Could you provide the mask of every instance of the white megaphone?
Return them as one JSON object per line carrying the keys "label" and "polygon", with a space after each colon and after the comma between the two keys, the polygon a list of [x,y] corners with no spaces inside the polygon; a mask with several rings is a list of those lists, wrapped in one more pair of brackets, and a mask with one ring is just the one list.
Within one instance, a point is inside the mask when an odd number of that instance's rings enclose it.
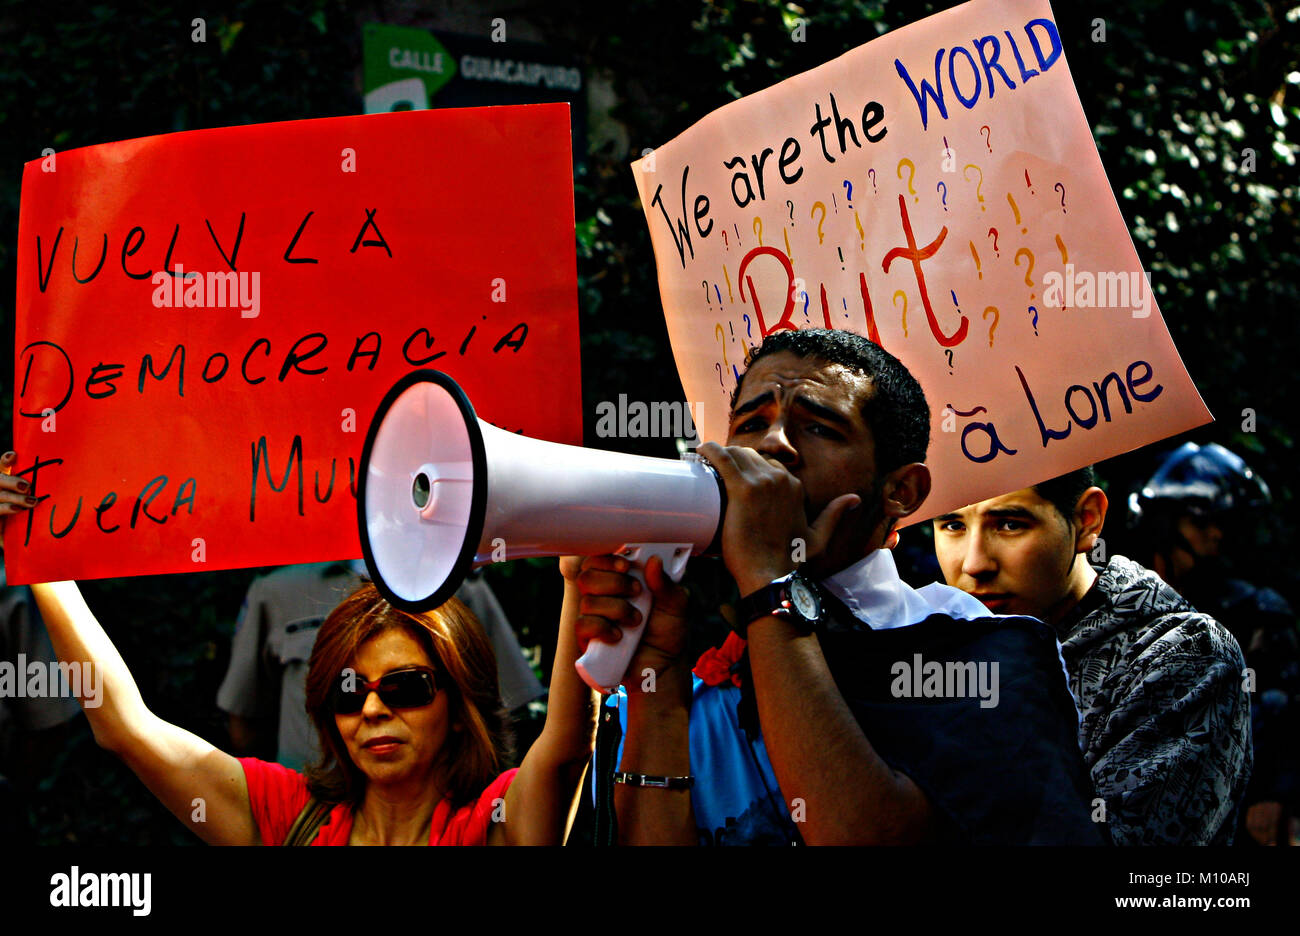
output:
{"label": "white megaphone", "polygon": [[464,391],[445,373],[424,369],[404,376],[384,397],[369,427],[361,460],[357,498],[360,539],[366,565],[380,593],[397,608],[417,612],[437,607],[453,595],[470,569],[494,560],[540,556],[620,554],[628,558],[643,588],[631,602],[641,614],[641,624],[625,630],[617,645],[593,641],[576,665],[587,684],[606,693],[614,690],[623,678],[650,614],[652,597],[644,578],[644,565],[653,554],[661,557],[666,575],[679,581],[690,556],[717,550],[725,504],[724,486],[712,467],[692,452],[681,461],[629,455],[541,441],[506,431],[478,419]]}

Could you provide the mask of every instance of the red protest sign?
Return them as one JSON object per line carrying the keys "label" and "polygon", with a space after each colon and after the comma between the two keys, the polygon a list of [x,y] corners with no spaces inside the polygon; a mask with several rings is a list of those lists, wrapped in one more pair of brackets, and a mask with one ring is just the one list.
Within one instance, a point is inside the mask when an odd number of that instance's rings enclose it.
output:
{"label": "red protest sign", "polygon": [[38,507],[6,526],[6,564],[11,582],[221,569],[358,556],[354,482],[366,428],[385,390],[417,366],[445,370],[466,390],[481,418],[531,436],[580,445],[582,433],[568,105],[532,105],[348,117],[188,132],[90,147],[31,162],[25,167],[19,225],[14,424],[17,473],[32,481]]}

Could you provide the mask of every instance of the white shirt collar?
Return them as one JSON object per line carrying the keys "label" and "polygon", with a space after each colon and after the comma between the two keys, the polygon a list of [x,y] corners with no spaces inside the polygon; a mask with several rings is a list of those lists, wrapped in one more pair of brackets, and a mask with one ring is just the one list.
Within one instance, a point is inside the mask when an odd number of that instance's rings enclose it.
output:
{"label": "white shirt collar", "polygon": [[936,583],[915,590],[900,579],[891,550],[877,548],[859,561],[824,580],[821,585],[842,601],[853,615],[874,629],[885,629],[916,624],[937,612],[944,613],[954,618],[966,620],[990,616],[991,612],[977,599],[955,588]]}

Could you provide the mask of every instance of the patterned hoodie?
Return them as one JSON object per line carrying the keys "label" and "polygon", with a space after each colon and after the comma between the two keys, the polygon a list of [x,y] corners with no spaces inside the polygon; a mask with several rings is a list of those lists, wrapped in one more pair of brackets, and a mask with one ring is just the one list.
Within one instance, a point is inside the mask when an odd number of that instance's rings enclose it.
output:
{"label": "patterned hoodie", "polygon": [[1154,573],[1122,556],[1113,556],[1083,600],[1057,627],[1073,693],[1081,711],[1079,743],[1105,813],[1098,809],[1115,844],[1230,844],[1253,761],[1249,702],[1244,683],[1244,660],[1236,639],[1212,617],[1198,612]]}

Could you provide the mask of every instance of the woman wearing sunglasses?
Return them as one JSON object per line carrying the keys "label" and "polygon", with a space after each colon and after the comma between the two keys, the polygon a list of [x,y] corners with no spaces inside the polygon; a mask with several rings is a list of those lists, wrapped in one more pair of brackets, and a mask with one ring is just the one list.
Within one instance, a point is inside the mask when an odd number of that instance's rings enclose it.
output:
{"label": "woman wearing sunglasses", "polygon": [[[455,598],[434,611],[416,615],[393,609],[368,582],[341,603],[321,626],[310,660],[306,686],[307,706],[320,735],[323,762],[303,775],[276,764],[230,756],[194,734],[162,720],[148,709],[129,671],[72,581],[32,586],[56,652],[62,662],[89,661],[101,689],[85,710],[99,745],[119,755],[175,816],[209,844],[283,844],[292,830],[296,837],[315,807],[318,829],[311,844],[562,844],[571,825],[581,781],[593,749],[595,697],[575,672],[578,560],[561,562],[566,582],[546,725],[518,769],[506,769],[511,739],[499,695],[493,650],[475,617]],[[0,461],[0,517],[24,508],[26,491],[9,474],[12,452]]]}

